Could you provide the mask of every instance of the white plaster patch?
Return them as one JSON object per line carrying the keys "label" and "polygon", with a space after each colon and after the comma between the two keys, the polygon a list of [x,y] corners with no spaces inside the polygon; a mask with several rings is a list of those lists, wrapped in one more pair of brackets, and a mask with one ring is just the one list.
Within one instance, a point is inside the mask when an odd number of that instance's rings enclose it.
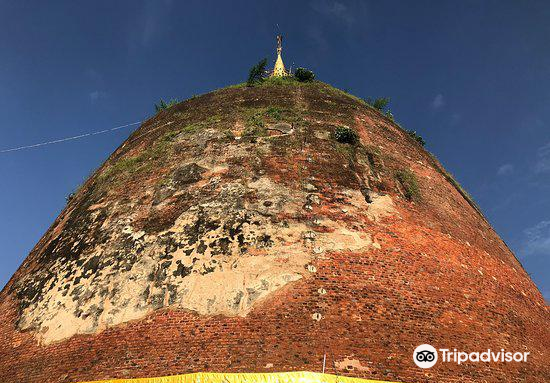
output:
{"label": "white plaster patch", "polygon": [[[18,326],[20,330],[34,330],[43,345],[59,341],[77,334],[89,334],[130,321],[141,319],[158,309],[166,307],[191,310],[201,315],[245,316],[260,302],[288,284],[311,276],[314,271],[307,269],[316,255],[328,251],[364,251],[376,246],[368,233],[347,227],[345,223],[326,218],[319,221],[330,231],[317,233],[300,219],[303,204],[308,194],[304,191],[290,190],[264,176],[248,184],[237,181],[221,185],[215,198],[197,202],[177,218],[172,226],[159,233],[150,234],[134,228],[136,218],[144,213],[131,201],[126,204],[94,205],[94,210],[89,213],[92,228],[101,234],[102,240],[78,254],[77,248],[94,240],[86,230],[71,240],[70,245],[76,256],[60,257],[57,253],[59,244],[52,251],[52,264],[39,275],[30,275],[21,282],[22,286],[40,282],[39,293],[22,311]],[[358,191],[349,191],[351,215],[374,207],[376,218],[392,210],[386,208],[376,211],[376,206],[391,206],[391,199],[380,199],[381,203],[359,203]],[[245,199],[250,194],[254,194],[254,199]],[[298,218],[278,219],[282,216]]]}

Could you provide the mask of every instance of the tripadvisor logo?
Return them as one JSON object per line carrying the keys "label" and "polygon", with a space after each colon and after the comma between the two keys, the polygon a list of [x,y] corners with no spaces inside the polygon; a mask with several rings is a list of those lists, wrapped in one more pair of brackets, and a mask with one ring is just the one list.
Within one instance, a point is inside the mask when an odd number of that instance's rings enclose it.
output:
{"label": "tripadvisor logo", "polygon": [[[473,352],[469,353],[460,351],[447,349],[439,349],[441,356],[441,361],[460,364],[466,362],[526,362],[530,352],[507,352],[503,349],[497,352],[494,352],[489,349],[482,352]],[[413,355],[413,360],[416,365],[421,368],[431,368],[438,362],[438,351],[432,346],[428,344],[423,344],[415,348]]]}
{"label": "tripadvisor logo", "polygon": [[435,365],[438,359],[438,354],[436,349],[432,346],[428,344],[422,344],[415,349],[413,354],[413,358],[414,362],[418,367],[423,368],[430,368]]}

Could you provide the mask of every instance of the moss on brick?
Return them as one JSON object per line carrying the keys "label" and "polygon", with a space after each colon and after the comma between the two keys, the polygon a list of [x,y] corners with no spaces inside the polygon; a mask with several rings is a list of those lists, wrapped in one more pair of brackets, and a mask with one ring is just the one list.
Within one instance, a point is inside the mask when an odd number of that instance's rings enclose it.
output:
{"label": "moss on brick", "polygon": [[414,201],[418,202],[421,198],[421,195],[416,176],[413,172],[408,169],[398,170],[395,174],[397,180],[399,181],[403,188],[405,197],[410,201]]}

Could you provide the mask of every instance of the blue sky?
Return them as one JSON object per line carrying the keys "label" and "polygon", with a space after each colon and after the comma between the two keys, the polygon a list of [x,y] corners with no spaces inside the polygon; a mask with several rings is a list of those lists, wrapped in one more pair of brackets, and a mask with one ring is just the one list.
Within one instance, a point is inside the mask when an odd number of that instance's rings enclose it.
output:
{"label": "blue sky", "polygon": [[[498,233],[515,252],[546,298],[550,299],[550,22],[550,4],[546,1],[303,1],[214,2],[210,1],[0,1],[0,150],[110,128],[149,117],[158,98],[185,98],[245,80],[248,68],[264,56],[272,60],[278,24],[285,36],[284,57],[287,65],[311,67],[320,79],[362,97],[390,96],[393,115],[405,128],[417,130],[428,142],[427,146],[475,198]],[[40,148],[0,154],[0,287],[4,285],[64,206],[66,197],[127,137],[132,127],[111,133]]]}

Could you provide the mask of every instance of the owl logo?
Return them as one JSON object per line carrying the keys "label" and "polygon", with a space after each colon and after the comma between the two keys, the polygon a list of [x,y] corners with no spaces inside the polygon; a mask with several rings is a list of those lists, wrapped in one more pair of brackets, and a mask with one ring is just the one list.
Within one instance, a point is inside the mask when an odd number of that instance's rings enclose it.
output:
{"label": "owl logo", "polygon": [[422,350],[424,351],[417,352],[415,356],[416,360],[419,362],[432,362],[435,358],[435,353],[428,350]]}
{"label": "owl logo", "polygon": [[419,346],[414,350],[413,355],[413,360],[416,365],[421,368],[430,368],[436,364],[438,357],[437,350],[432,346],[428,344],[424,344]]}

